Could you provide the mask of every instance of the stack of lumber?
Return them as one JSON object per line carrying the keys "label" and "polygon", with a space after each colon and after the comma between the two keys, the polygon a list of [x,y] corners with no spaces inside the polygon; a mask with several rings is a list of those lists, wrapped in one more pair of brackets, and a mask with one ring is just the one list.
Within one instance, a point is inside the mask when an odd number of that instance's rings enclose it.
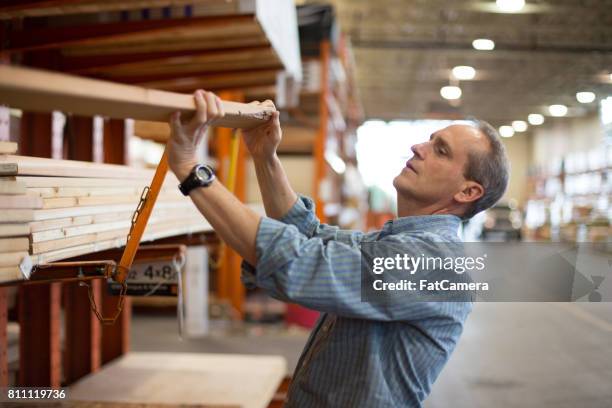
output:
{"label": "stack of lumber", "polygon": [[[132,218],[139,202],[143,189],[148,186],[153,176],[152,170],[123,166],[64,160],[57,160],[11,155],[17,149],[14,144],[0,141],[0,168],[0,282],[24,279],[29,271],[26,265],[52,262],[80,255],[125,245]],[[188,197],[184,197],[177,188],[179,182],[174,175],[168,174],[146,228],[143,241],[212,229]]]}

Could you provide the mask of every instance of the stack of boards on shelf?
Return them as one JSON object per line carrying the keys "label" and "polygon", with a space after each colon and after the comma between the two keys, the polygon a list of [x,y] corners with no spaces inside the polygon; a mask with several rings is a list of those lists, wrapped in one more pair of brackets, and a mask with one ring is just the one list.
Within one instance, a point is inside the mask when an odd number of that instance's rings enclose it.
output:
{"label": "stack of boards on shelf", "polygon": [[[32,265],[47,263],[125,245],[133,216],[144,188],[150,184],[155,171],[124,166],[65,160],[57,160],[14,155],[18,145],[10,142],[0,142],[0,282],[28,279]],[[178,181],[170,172],[167,176],[148,223],[142,240],[147,241],[177,235],[211,230],[210,226],[189,199],[181,194],[177,187]]]}

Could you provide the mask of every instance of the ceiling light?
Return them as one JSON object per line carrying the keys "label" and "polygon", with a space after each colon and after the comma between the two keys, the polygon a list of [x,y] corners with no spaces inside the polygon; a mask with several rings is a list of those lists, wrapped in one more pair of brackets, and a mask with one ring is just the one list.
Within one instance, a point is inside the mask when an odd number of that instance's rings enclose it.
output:
{"label": "ceiling light", "polygon": [[473,67],[469,66],[457,66],[452,69],[453,76],[457,79],[460,80],[471,80],[475,77],[476,71]]}
{"label": "ceiling light", "polygon": [[497,7],[502,11],[505,12],[517,12],[521,10],[522,10],[525,5],[525,1],[523,0],[496,0]]}
{"label": "ceiling light", "polygon": [[528,126],[526,122],[521,120],[517,120],[512,122],[512,128],[517,132],[524,132],[526,131]]}
{"label": "ceiling light", "polygon": [[461,98],[462,92],[460,88],[456,86],[445,86],[441,88],[440,93],[442,97],[448,100],[455,100]]}
{"label": "ceiling light", "polygon": [[593,102],[595,100],[596,96],[593,92],[579,92],[577,93],[576,94],[576,99],[581,103],[585,104]]}
{"label": "ceiling light", "polygon": [[528,120],[530,124],[535,126],[543,124],[545,119],[543,115],[539,114],[529,114],[528,116]]}
{"label": "ceiling light", "polygon": [[566,115],[568,111],[568,110],[567,106],[558,104],[554,105],[549,106],[549,112],[551,116],[556,117],[562,117]]}
{"label": "ceiling light", "polygon": [[499,128],[499,132],[502,137],[508,138],[513,136],[514,134],[514,130],[512,126],[502,126]]}
{"label": "ceiling light", "polygon": [[495,42],[489,39],[480,38],[482,39],[477,39],[473,41],[472,46],[477,50],[493,50],[495,47]]}

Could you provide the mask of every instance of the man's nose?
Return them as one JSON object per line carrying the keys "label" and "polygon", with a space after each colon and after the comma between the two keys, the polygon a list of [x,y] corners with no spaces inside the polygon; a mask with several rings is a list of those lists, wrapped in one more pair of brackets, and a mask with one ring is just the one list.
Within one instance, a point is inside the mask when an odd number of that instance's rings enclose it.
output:
{"label": "man's nose", "polygon": [[424,148],[426,143],[419,143],[421,144],[416,144],[411,147],[411,149],[415,156],[419,159],[423,160],[424,158]]}

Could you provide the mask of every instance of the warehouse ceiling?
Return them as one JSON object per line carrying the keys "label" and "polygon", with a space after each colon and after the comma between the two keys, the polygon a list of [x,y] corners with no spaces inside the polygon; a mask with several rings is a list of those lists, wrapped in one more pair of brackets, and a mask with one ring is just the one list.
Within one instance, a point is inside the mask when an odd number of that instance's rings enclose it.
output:
{"label": "warehouse ceiling", "polygon": [[[515,120],[525,120],[530,113],[546,113],[550,104],[566,104],[569,108],[569,115],[581,115],[586,111],[596,109],[597,101],[603,96],[612,94],[612,0],[528,0],[519,14],[500,13],[495,1],[444,0],[330,0],[335,6],[341,30],[347,34],[352,42],[357,66],[357,81],[367,118],[387,119],[432,117],[444,113],[476,116],[499,126]],[[452,68],[458,65],[468,65],[477,69],[473,80],[459,82],[463,97],[452,104],[440,96],[441,87],[449,84]],[[491,51],[476,51],[471,42],[478,37],[494,40],[497,47]],[[594,91],[598,98],[591,104],[578,104],[575,94],[583,90]]]}

